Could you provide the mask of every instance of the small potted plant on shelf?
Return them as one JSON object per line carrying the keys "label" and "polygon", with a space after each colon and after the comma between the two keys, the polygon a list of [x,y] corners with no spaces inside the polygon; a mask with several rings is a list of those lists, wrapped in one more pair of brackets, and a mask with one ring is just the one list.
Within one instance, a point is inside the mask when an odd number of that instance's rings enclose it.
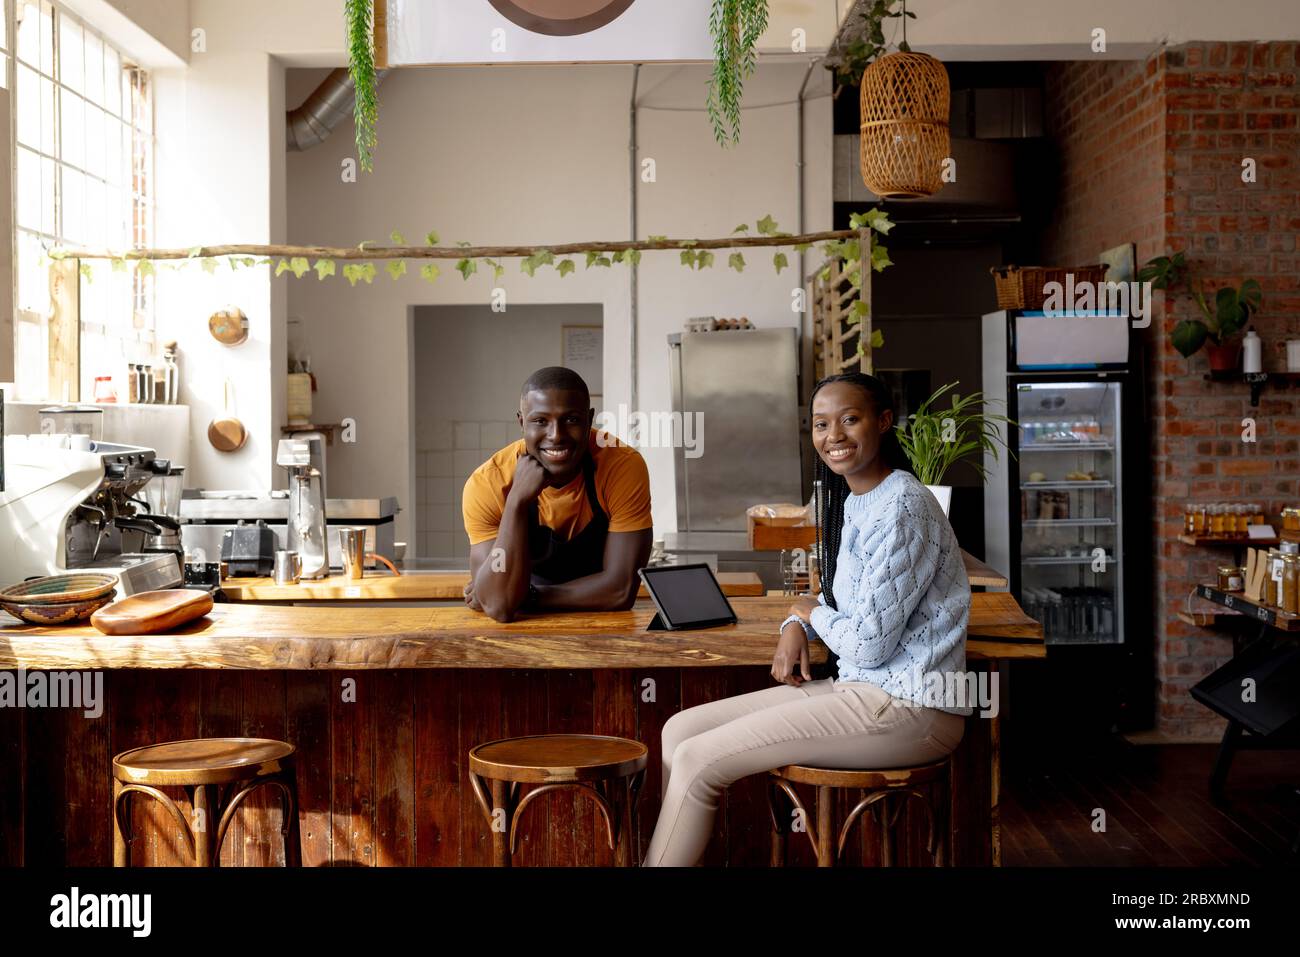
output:
{"label": "small potted plant on shelf", "polygon": [[940,397],[959,384],[956,380],[939,388],[896,426],[897,439],[917,478],[931,490],[947,515],[950,507],[952,487],[940,483],[952,465],[964,461],[978,472],[982,481],[987,481],[989,471],[982,458],[986,452],[997,460],[999,445],[1011,454],[999,426],[1016,424],[1004,415],[984,412],[985,401],[982,391],[963,396],[954,391],[949,408],[935,408]]}
{"label": "small potted plant on shelf", "polygon": [[1203,318],[1181,319],[1171,332],[1171,341],[1176,350],[1185,357],[1191,357],[1204,345],[1211,371],[1228,371],[1237,368],[1241,345],[1238,335],[1262,303],[1262,289],[1255,279],[1246,279],[1238,286],[1225,286],[1214,292],[1213,305],[1208,301],[1201,281],[1192,278],[1184,251],[1174,251],[1171,255],[1152,258],[1138,273],[1138,281],[1150,281],[1155,289],[1173,291],[1182,285],[1201,312]]}

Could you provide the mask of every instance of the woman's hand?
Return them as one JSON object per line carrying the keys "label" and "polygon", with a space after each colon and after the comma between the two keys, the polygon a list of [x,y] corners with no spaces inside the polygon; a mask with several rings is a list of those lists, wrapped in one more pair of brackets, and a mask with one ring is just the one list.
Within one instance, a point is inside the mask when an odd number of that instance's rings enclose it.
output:
{"label": "woman's hand", "polygon": [[819,607],[819,603],[815,597],[805,596],[801,596],[791,605],[789,613],[797,616],[804,622],[811,624],[810,618],[812,611]]}
{"label": "woman's hand", "polygon": [[797,687],[805,680],[811,680],[808,641],[807,636],[802,626],[796,622],[791,622],[782,630],[774,656],[771,674],[777,681]]}
{"label": "woman's hand", "polygon": [[473,585],[473,579],[466,583],[463,591],[465,603],[470,609],[481,612],[483,610],[481,604],[475,597]]}

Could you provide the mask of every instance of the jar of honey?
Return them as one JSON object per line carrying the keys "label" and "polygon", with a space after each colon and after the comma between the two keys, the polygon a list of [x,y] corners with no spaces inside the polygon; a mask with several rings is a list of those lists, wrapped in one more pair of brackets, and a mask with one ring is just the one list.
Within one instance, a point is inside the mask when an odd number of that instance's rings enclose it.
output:
{"label": "jar of honey", "polygon": [[1289,507],[1283,509],[1281,513],[1283,530],[1291,531],[1300,531],[1300,507]]}
{"label": "jar of honey", "polygon": [[1232,517],[1231,536],[1237,538],[1241,538],[1246,537],[1248,533],[1247,528],[1250,521],[1246,506],[1240,503],[1236,503],[1231,506]]}
{"label": "jar of honey", "polygon": [[1218,569],[1218,587],[1221,591],[1230,592],[1242,592],[1244,579],[1244,570],[1237,566],[1223,566]]}
{"label": "jar of honey", "polygon": [[1283,576],[1283,561],[1282,552],[1276,548],[1269,548],[1267,563],[1268,573],[1266,578],[1263,599],[1265,604],[1279,608],[1281,600],[1281,587]]}
{"label": "jar of honey", "polygon": [[1192,514],[1192,525],[1191,534],[1198,536],[1203,536],[1208,534],[1208,519],[1207,508],[1204,503],[1198,503],[1191,506]]}
{"label": "jar of honey", "polygon": [[1288,554],[1283,557],[1283,579],[1281,589],[1281,601],[1278,605],[1282,610],[1294,615],[1300,614],[1300,555]]}
{"label": "jar of honey", "polygon": [[1225,537],[1225,512],[1226,506],[1220,503],[1216,503],[1208,506],[1209,527],[1208,534],[1214,537]]}

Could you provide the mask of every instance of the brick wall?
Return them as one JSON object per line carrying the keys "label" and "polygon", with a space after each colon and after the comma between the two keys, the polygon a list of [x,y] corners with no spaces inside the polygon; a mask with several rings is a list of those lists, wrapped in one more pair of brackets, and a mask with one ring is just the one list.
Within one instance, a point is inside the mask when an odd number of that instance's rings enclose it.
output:
{"label": "brick wall", "polygon": [[1095,263],[1100,251],[1128,242],[1136,242],[1138,263],[1159,254],[1163,244],[1165,181],[1164,158],[1165,125],[1163,65],[1157,57],[1147,61],[1098,61],[1059,63],[1049,68],[1046,78],[1047,130],[1057,149],[1059,162],[1059,204],[1045,238],[1044,256],[1051,264],[1076,265]]}
{"label": "brick wall", "polygon": [[[1055,65],[1048,74],[1047,105],[1062,162],[1062,198],[1044,256],[1056,263],[1090,263],[1099,250],[1130,241],[1138,243],[1138,264],[1166,249],[1184,249],[1210,287],[1254,276],[1264,288],[1263,308],[1252,323],[1264,341],[1264,370],[1285,369],[1284,340],[1300,337],[1300,200],[1300,88],[1297,84],[1297,43],[1197,43],[1169,48],[1143,63],[1085,62]],[[1205,382],[1205,353],[1184,360],[1169,344],[1168,334],[1177,320],[1198,315],[1195,305],[1181,296],[1157,307],[1152,327],[1150,369],[1153,472],[1153,573],[1157,730],[1176,738],[1195,739],[1220,734],[1223,723],[1189,697],[1188,689],[1231,654],[1230,641],[1220,633],[1188,625],[1176,617],[1194,583],[1210,580],[1217,565],[1232,560],[1232,550],[1191,548],[1175,542],[1186,501],[1258,501],[1274,518],[1283,506],[1300,503],[1300,389],[1269,383],[1258,408],[1252,408],[1244,382]],[[1242,182],[1242,160],[1255,159],[1257,182]],[[1242,441],[1244,418],[1255,421],[1257,442]]]}

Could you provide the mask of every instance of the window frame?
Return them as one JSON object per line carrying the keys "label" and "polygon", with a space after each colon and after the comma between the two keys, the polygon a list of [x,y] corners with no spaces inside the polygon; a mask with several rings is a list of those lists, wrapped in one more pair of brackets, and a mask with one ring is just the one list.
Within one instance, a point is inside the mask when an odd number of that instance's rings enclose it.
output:
{"label": "window frame", "polygon": [[[156,231],[156,205],[154,192],[156,143],[151,75],[98,29],[58,0],[36,0],[38,7],[49,5],[51,58],[49,69],[20,58],[17,13],[21,0],[1,0],[5,21],[4,80],[11,97],[10,156],[14,190],[10,198],[12,214],[15,373],[25,357],[17,352],[23,324],[37,327],[39,340],[48,342],[48,314],[24,308],[20,295],[20,244],[36,240],[47,250],[58,243],[76,244],[68,239],[64,205],[64,170],[120,192],[128,207],[120,210],[127,218],[126,233],[129,246],[149,245]],[[78,99],[82,108],[89,107],[102,111],[105,124],[121,124],[116,128],[129,134],[129,154],[120,157],[125,178],[114,183],[112,171],[92,172],[84,154],[78,163],[67,158],[63,138],[63,109],[66,96]],[[93,37],[118,57],[123,94],[130,94],[118,104],[118,113],[90,99],[83,76],[82,91],[71,88],[63,71],[62,29],[66,18],[80,28],[84,72],[85,37]],[[131,271],[129,331],[117,324],[80,320],[82,401],[92,400],[87,391],[85,336],[97,336],[120,342],[125,362],[134,360],[131,354],[152,354],[157,347],[155,278]],[[43,210],[39,227],[18,223],[19,157],[26,152],[42,167],[51,163],[54,172],[52,221],[47,232]],[[19,143],[19,69],[32,71],[38,84],[49,81],[53,94],[52,115],[38,117],[39,126],[49,119],[53,126],[51,145]],[[52,387],[47,377],[41,395],[23,395],[24,400],[45,401],[61,399],[48,394]],[[48,202],[42,182],[40,204]],[[107,270],[106,261],[94,265]]]}

